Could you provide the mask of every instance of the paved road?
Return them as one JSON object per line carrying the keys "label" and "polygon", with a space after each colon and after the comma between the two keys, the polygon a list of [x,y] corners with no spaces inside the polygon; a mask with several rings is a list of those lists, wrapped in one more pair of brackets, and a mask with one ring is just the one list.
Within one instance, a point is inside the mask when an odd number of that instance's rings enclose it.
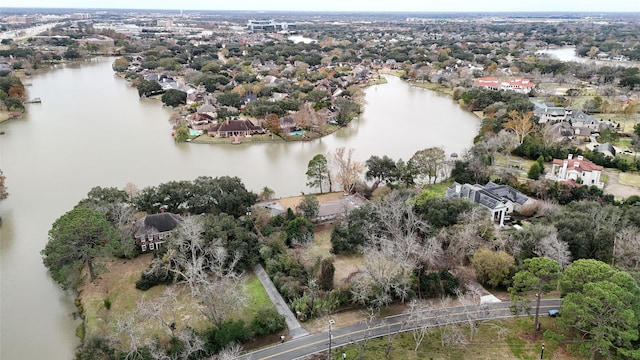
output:
{"label": "paved road", "polygon": [[262,284],[275,307],[278,312],[285,317],[286,323],[289,330],[289,336],[294,339],[304,336],[309,334],[301,325],[284,300],[267,274],[263,267],[258,263],[253,270]]}
{"label": "paved road", "polygon": [[[430,327],[470,321],[479,321],[514,317],[509,308],[510,302],[468,306],[466,308],[462,306],[440,309],[426,310],[416,314],[414,319],[410,318],[408,314],[397,315],[378,320],[368,324],[361,324],[340,328],[332,329],[332,347],[337,347],[361,341],[366,338],[380,337],[400,331],[407,331],[424,326]],[[244,360],[273,359],[298,359],[316,353],[328,350],[329,342],[328,331],[299,338],[246,354],[238,358]],[[544,314],[551,309],[556,309],[560,307],[560,299],[541,300],[540,313]],[[532,310],[536,305],[532,303]],[[526,315],[524,313],[516,316]]]}
{"label": "paved road", "polygon": [[63,24],[62,22],[54,22],[56,23],[39,24],[39,25],[28,28],[14,30],[2,32],[0,32],[0,39],[7,39],[20,40],[37,35],[50,29],[58,25]]}

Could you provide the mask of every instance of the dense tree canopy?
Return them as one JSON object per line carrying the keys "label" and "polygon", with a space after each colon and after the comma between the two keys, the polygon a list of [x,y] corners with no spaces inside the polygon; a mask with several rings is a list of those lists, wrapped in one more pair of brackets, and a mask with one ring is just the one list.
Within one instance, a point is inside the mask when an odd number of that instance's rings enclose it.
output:
{"label": "dense tree canopy", "polygon": [[387,156],[379,157],[373,154],[365,163],[367,170],[364,177],[368,180],[373,180],[372,190],[376,189],[380,183],[392,183],[396,181],[398,177],[398,172],[396,164],[392,159]]}
{"label": "dense tree canopy", "polygon": [[82,280],[81,275],[83,268],[85,268],[92,282],[96,274],[93,264],[95,259],[100,256],[109,255],[116,245],[114,229],[101,213],[87,208],[78,207],[66,213],[54,222],[49,233],[49,240],[42,252],[44,264],[50,270],[52,278],[66,288],[79,286]]}
{"label": "dense tree canopy", "polygon": [[161,100],[165,105],[175,107],[182,104],[185,104],[187,96],[186,92],[174,89],[168,89],[162,96]]}
{"label": "dense tree canopy", "polygon": [[256,202],[257,195],[247,190],[239,178],[226,176],[213,178],[206,176],[201,176],[192,181],[171,181],[155,187],[143,188],[132,201],[138,210],[150,213],[158,213],[162,207],[171,213],[180,213],[189,212],[194,214],[207,213],[225,213],[237,217],[245,215],[250,207]]}
{"label": "dense tree canopy", "polygon": [[623,214],[621,209],[612,205],[603,206],[599,203],[587,201],[581,202],[573,202],[564,207],[553,219],[554,226],[558,229],[558,235],[560,239],[568,244],[572,255],[576,259],[590,258],[608,262],[611,260],[613,244],[616,232],[624,221]]}
{"label": "dense tree canopy", "polygon": [[561,284],[562,290],[566,294],[563,303],[562,314],[558,321],[560,328],[571,338],[578,340],[569,347],[582,356],[590,356],[596,354],[605,358],[640,358],[640,349],[637,348],[638,328],[640,317],[640,289],[634,279],[627,273],[613,269],[607,264],[594,260],[578,260],[567,268],[562,277]]}
{"label": "dense tree canopy", "polygon": [[162,91],[162,87],[160,85],[157,81],[147,80],[142,79],[144,80],[140,80],[137,84],[137,88],[139,96],[141,97],[145,96],[145,97],[160,93]]}
{"label": "dense tree canopy", "polygon": [[538,328],[540,301],[542,294],[546,293],[554,289],[554,283],[556,282],[560,272],[560,266],[556,261],[548,258],[540,257],[525,259],[523,269],[517,272],[513,279],[513,285],[509,290],[512,300],[517,308],[518,304],[529,303],[523,297],[524,294],[536,292],[536,306],[533,332],[535,340],[535,335]]}

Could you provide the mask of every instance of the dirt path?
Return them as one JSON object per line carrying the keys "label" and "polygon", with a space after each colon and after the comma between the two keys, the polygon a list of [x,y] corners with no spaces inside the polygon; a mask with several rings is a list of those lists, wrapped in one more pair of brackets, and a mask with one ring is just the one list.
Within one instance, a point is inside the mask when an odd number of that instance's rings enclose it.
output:
{"label": "dirt path", "polygon": [[614,195],[617,198],[621,198],[625,199],[631,196],[636,195],[640,195],[640,189],[634,186],[624,185],[619,183],[619,173],[614,171],[606,171],[604,172],[609,178],[608,184],[605,187],[603,192]]}

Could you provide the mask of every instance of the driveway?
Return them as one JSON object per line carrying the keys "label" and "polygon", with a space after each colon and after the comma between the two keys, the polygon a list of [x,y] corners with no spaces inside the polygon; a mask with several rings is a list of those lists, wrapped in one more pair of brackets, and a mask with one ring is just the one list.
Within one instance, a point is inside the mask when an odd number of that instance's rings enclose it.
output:
{"label": "driveway", "polygon": [[258,263],[253,269],[275,307],[278,312],[285,317],[286,324],[289,329],[289,336],[294,339],[308,335],[308,333],[300,324],[295,316],[289,308],[262,266]]}

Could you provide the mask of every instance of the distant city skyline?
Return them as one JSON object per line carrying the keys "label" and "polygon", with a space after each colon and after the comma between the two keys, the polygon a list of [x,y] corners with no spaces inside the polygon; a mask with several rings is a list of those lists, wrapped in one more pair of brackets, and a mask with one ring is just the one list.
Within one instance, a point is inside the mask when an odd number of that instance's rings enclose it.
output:
{"label": "distant city skyline", "polygon": [[246,0],[240,1],[218,0],[194,0],[187,2],[182,2],[162,0],[8,0],[3,0],[1,7],[58,8],[111,8],[116,9],[213,10],[274,11],[364,11],[389,12],[640,12],[640,0],[611,0],[607,1],[597,0],[569,1],[547,0],[528,1],[506,0],[459,0],[455,1],[409,0],[382,1],[378,0],[333,0],[311,1],[276,0]]}

